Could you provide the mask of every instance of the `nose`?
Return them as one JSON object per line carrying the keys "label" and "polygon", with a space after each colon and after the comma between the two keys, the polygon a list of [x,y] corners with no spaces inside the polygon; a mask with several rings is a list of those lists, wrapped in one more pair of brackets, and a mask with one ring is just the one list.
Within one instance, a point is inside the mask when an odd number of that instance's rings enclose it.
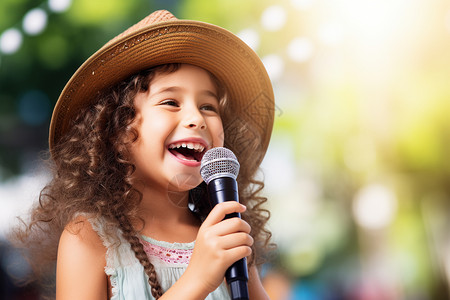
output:
{"label": "nose", "polygon": [[183,122],[185,127],[195,129],[195,128],[202,129],[202,130],[206,129],[206,123],[204,117],[201,113],[197,107],[193,108],[191,108],[186,110],[186,114]]}

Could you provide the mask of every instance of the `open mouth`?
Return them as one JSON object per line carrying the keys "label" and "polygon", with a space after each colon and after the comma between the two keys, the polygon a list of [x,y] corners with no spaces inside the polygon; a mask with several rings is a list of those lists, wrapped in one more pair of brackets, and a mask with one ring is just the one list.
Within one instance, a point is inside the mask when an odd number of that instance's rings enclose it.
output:
{"label": "open mouth", "polygon": [[182,142],[178,143],[170,144],[168,148],[171,153],[178,158],[187,161],[191,161],[200,162],[205,152],[205,146],[199,143],[189,142]]}

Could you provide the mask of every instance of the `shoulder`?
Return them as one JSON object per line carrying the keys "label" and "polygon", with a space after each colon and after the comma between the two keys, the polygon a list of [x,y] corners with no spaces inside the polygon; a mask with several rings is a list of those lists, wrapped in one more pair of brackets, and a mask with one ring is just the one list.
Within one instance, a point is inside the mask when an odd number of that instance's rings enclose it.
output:
{"label": "shoulder", "polygon": [[[102,255],[106,254],[106,249],[102,241],[97,232],[93,227],[91,223],[86,216],[78,216],[67,225],[61,235],[59,245],[59,250],[65,250],[68,246],[75,247],[76,251],[87,251],[85,254]],[[69,251],[72,248],[68,248]],[[76,254],[75,252],[70,254]]]}
{"label": "shoulder", "polygon": [[[61,235],[58,249],[57,264],[57,298],[68,299],[72,296],[79,299],[104,299],[99,295],[106,295],[107,287],[106,277],[104,270],[106,263],[106,249],[97,233],[93,228],[87,218],[83,216],[79,216],[68,224]],[[80,290],[80,286],[86,287]]]}

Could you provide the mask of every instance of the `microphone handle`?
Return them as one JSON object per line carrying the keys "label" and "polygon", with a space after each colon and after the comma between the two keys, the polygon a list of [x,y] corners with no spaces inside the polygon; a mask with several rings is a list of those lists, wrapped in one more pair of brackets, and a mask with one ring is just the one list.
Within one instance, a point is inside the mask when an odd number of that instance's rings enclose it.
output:
{"label": "microphone handle", "polygon": [[[232,300],[249,300],[248,289],[248,280],[247,261],[245,257],[237,261],[228,268],[225,274],[226,280],[229,286]],[[235,201],[239,202],[237,183],[235,179],[230,177],[219,177],[210,181],[207,186],[208,194],[210,201],[213,206],[226,201]],[[236,217],[241,218],[240,213],[232,213],[226,215],[225,219]]]}

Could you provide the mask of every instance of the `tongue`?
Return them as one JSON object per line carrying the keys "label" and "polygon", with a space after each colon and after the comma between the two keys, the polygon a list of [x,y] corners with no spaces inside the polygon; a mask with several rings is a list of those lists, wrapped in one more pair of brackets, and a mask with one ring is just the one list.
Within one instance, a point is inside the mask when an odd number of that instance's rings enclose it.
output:
{"label": "tongue", "polygon": [[195,157],[193,156],[189,150],[181,149],[173,150],[173,149],[169,151],[177,157],[184,160],[197,161]]}

